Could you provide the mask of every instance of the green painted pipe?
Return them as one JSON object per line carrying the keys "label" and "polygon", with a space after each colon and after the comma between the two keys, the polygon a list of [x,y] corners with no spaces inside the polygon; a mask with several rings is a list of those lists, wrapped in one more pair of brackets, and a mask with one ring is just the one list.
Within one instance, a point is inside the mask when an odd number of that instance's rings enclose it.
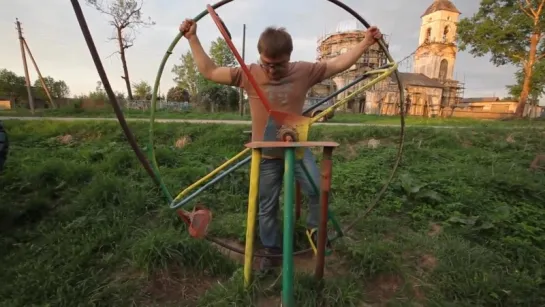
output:
{"label": "green painted pipe", "polygon": [[282,306],[291,307],[295,307],[293,286],[294,274],[293,245],[294,224],[295,222],[294,214],[295,191],[295,148],[286,148],[285,155],[284,188],[284,215],[283,248],[282,289]]}

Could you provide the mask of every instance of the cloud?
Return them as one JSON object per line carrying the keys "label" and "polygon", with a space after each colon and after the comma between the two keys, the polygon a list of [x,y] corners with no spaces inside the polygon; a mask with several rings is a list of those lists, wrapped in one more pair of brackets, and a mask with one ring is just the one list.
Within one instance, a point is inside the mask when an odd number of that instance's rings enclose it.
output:
{"label": "cloud", "polygon": [[[64,0],[48,0],[46,5],[37,7],[34,0],[6,1],[0,13],[0,37],[4,38],[0,68],[6,68],[23,76],[20,51],[14,24],[16,16],[22,22],[25,36],[43,74],[66,81],[73,94],[86,93],[94,88],[99,78],[69,2]],[[216,10],[231,31],[235,45],[241,49],[243,24],[247,24],[246,61],[255,61],[257,57],[256,45],[260,32],[269,25],[285,26],[292,35],[294,40],[294,60],[316,60],[316,38],[334,29],[338,23],[352,17],[326,0],[278,0],[274,1],[260,0],[237,0]],[[166,0],[146,0],[143,9],[144,16],[150,16],[156,23],[154,27],[141,29],[133,47],[127,50],[127,58],[132,82],[143,80],[153,83],[160,63],[167,49],[178,33],[178,27],[184,18],[193,18],[206,9],[207,0],[178,1]],[[421,15],[433,0],[411,0],[411,4],[407,6],[407,0],[387,0],[384,4],[369,0],[346,0],[342,2],[357,10],[369,23],[380,26],[383,33],[390,35],[390,49],[394,58],[399,60],[414,51],[417,46]],[[456,65],[457,78],[466,82],[465,96],[491,95],[506,96],[505,86],[513,83],[513,68],[508,66],[498,68],[490,64],[488,57],[474,58],[466,53],[459,53]],[[80,2],[110,81],[116,91],[125,92],[121,64],[117,56],[109,57],[116,50],[115,42],[106,40],[112,33],[107,17],[88,6],[81,0]],[[166,64],[162,78],[160,91],[164,93],[173,85],[171,67],[179,61],[180,55],[188,50],[188,43],[181,38]],[[206,16],[198,24],[199,35],[206,50],[220,34],[210,17]],[[457,6],[465,17],[474,15],[479,5],[478,1],[456,1]],[[33,81],[38,75],[30,68],[31,77]]]}

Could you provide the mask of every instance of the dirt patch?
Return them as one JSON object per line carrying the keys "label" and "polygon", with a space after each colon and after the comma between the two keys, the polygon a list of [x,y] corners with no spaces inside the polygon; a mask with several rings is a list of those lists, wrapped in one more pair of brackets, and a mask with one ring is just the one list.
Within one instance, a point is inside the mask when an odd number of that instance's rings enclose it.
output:
{"label": "dirt patch", "polygon": [[393,233],[386,233],[384,234],[383,235],[383,240],[386,241],[390,242],[394,242],[396,237],[395,236]]}
{"label": "dirt patch", "polygon": [[367,147],[374,149],[378,148],[381,143],[379,139],[378,141],[377,139],[372,138],[367,141]]}
{"label": "dirt patch", "polygon": [[[339,276],[348,274],[349,271],[343,260],[334,252],[329,256],[325,256],[325,262],[324,277],[331,276]],[[316,265],[316,258],[313,252],[311,250],[310,252],[294,256],[294,267],[296,272],[311,274],[314,274]],[[214,246],[223,254],[230,259],[240,264],[244,264],[245,256],[227,249],[218,245],[213,243]],[[235,240],[223,239],[222,243],[228,244],[237,248],[244,251],[245,247],[241,242]],[[261,259],[260,257],[254,257],[253,264],[254,270],[258,270]],[[276,258],[274,262],[278,262],[281,269],[281,258]],[[260,253],[262,251],[255,251]]]}
{"label": "dirt patch", "polygon": [[346,157],[350,159],[354,158],[358,156],[358,148],[366,147],[372,149],[376,149],[382,145],[385,145],[387,142],[372,138],[370,139],[364,140],[351,144],[347,144],[342,147],[346,147]]}
{"label": "dirt patch", "polygon": [[430,225],[430,229],[428,233],[429,236],[435,236],[439,235],[442,231],[442,227],[439,224],[433,223]]}
{"label": "dirt patch", "polygon": [[279,297],[266,297],[262,298],[259,298],[256,306],[259,307],[276,307],[281,306],[281,298]]}
{"label": "dirt patch", "polygon": [[171,268],[159,271],[149,276],[146,286],[142,290],[142,305],[146,306],[156,304],[163,305],[173,303],[193,304],[209,289],[219,280],[217,278],[204,275],[202,273],[190,272],[186,269],[178,267],[171,267]]}
{"label": "dirt patch", "polygon": [[545,170],[545,155],[543,154],[539,154],[541,155],[536,155],[536,156],[530,165],[530,170]]}
{"label": "dirt patch", "polygon": [[418,267],[426,271],[431,271],[435,269],[438,261],[436,257],[430,254],[425,254],[421,255],[418,261]]}
{"label": "dirt patch", "polygon": [[464,148],[468,148],[472,147],[473,143],[471,141],[467,140],[461,140],[461,146]]}
{"label": "dirt patch", "polygon": [[515,140],[513,134],[511,134],[507,136],[506,141],[506,142],[511,143],[515,143]]}
{"label": "dirt patch", "polygon": [[72,135],[67,134],[69,135],[64,135],[56,137],[56,139],[59,143],[64,144],[69,144],[73,142],[73,138]]}
{"label": "dirt patch", "polygon": [[423,286],[416,283],[413,283],[411,287],[412,287],[412,291],[415,299],[416,300],[420,302],[423,302],[426,298],[423,291],[422,287]]}
{"label": "dirt patch", "polygon": [[178,148],[182,148],[184,147],[192,142],[192,140],[190,136],[184,136],[176,140],[175,147]]}
{"label": "dirt patch", "polygon": [[382,274],[372,280],[367,284],[365,292],[369,302],[370,301],[373,303],[380,303],[381,306],[386,306],[388,302],[394,297],[399,290],[404,285],[404,281],[402,277],[398,275],[392,274]]}

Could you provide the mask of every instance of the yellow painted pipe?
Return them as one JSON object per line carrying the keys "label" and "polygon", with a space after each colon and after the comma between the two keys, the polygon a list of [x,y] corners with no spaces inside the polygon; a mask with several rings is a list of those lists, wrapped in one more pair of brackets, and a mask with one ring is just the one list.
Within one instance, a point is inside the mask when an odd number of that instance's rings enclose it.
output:
{"label": "yellow painted pipe", "polygon": [[340,106],[345,104],[349,102],[353,98],[357,95],[373,86],[379,82],[385,79],[395,71],[398,66],[395,62],[390,68],[384,69],[378,69],[367,73],[372,74],[380,74],[378,77],[360,87],[340,101],[329,107],[315,116],[310,119],[310,124],[314,124],[322,118],[327,116]]}
{"label": "yellow painted pipe", "polygon": [[244,271],[244,281],[245,287],[249,287],[251,283],[253,260],[253,254],[257,212],[258,209],[259,183],[260,165],[262,153],[261,148],[252,149],[252,154],[250,174],[250,181],[248,201],[247,226],[246,237]]}
{"label": "yellow painted pipe", "polygon": [[246,148],[235,156],[224,163],[214,170],[195,182],[185,189],[179,193],[176,197],[173,202],[179,201],[180,199],[186,195],[192,190],[206,181],[210,179],[223,170],[229,166],[241,157],[247,153],[251,150],[250,148]]}

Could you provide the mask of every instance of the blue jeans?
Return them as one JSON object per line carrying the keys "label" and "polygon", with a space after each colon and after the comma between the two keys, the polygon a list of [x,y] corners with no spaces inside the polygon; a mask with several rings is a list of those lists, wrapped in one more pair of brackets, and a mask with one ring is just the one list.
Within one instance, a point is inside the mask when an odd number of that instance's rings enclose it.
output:
{"label": "blue jeans", "polygon": [[[259,200],[259,224],[260,238],[264,248],[277,249],[281,249],[281,241],[280,226],[277,217],[279,205],[279,197],[283,185],[284,163],[284,159],[262,159],[260,167]],[[302,162],[319,188],[320,174],[315,158],[310,150],[306,147],[303,160],[296,161],[295,174],[296,179],[300,184],[302,190],[309,198],[309,213],[307,217],[307,228],[314,228],[318,227],[319,219],[319,191],[315,191],[311,183],[308,179],[301,165]]]}

